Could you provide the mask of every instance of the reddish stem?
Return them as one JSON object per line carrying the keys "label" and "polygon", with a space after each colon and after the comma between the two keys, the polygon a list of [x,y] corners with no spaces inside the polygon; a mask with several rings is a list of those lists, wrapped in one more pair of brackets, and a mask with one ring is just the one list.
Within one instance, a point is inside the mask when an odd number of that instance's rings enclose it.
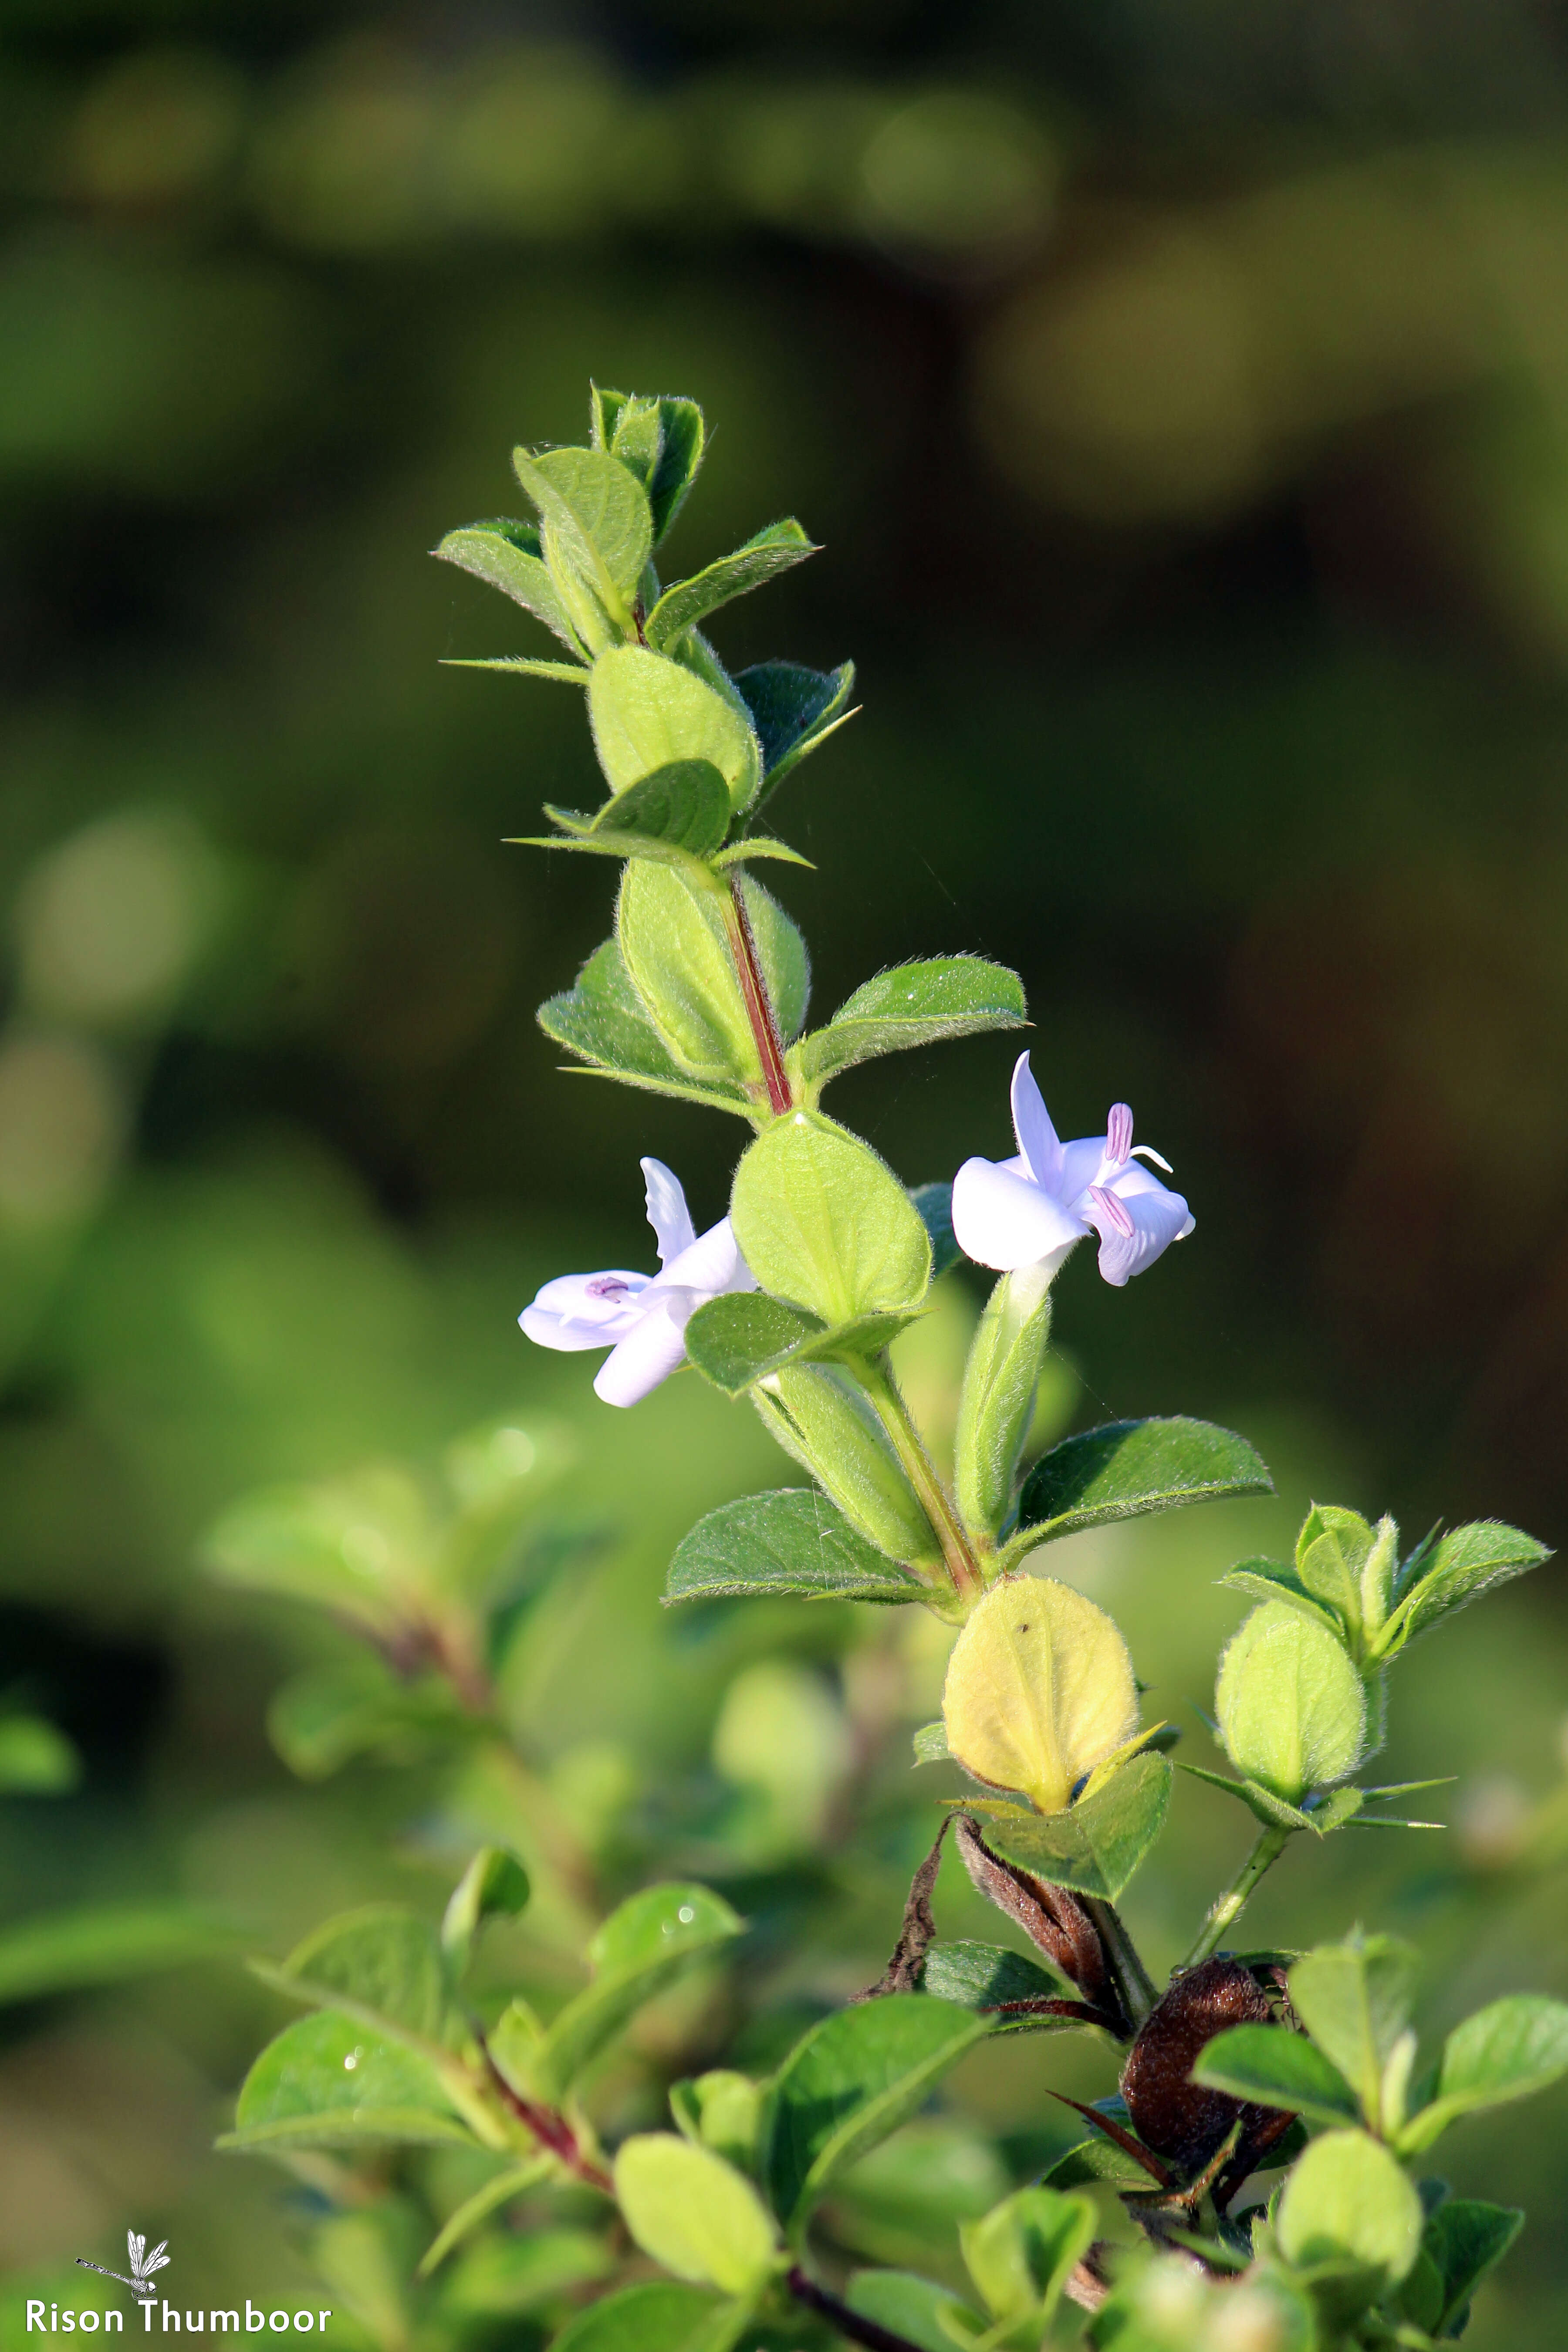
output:
{"label": "reddish stem", "polygon": [[611,2196],[615,2192],[610,2176],[585,2156],[569,2122],[559,2111],[524,2097],[513,2088],[500,2070],[481,2033],[478,2040],[490,2080],[506,2105],[521,2121],[545,2148],[555,2157],[584,2184]]}
{"label": "reddish stem", "polygon": [[742,996],[762,1066],[771,1108],[776,1116],[793,1108],[794,1093],[784,1063],[784,1048],[756,952],[754,939],[738,880],[731,877],[728,899],[728,929]]}
{"label": "reddish stem", "polygon": [[855,2311],[837,2296],[813,2281],[798,2265],[788,2273],[785,2284],[792,2297],[827,2320],[847,2341],[865,2347],[867,2352],[920,2352],[910,2339]]}

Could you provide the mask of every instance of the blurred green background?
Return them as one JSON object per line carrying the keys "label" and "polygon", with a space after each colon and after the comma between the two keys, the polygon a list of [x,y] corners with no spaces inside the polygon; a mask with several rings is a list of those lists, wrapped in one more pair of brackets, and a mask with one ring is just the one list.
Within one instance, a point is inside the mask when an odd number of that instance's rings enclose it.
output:
{"label": "blurred green background", "polygon": [[[1076,1261],[1060,1285],[1058,1422],[1179,1408],[1236,1423],[1273,1460],[1284,1499],[1077,1544],[1076,1573],[1121,1616],[1160,1712],[1193,1718],[1237,1606],[1211,1579],[1243,1550],[1279,1548],[1309,1492],[1405,1520],[1498,1515],[1563,1540],[1568,1340],[1568,21],[1543,0],[605,0],[598,6],[7,0],[0,9],[0,626],[5,1000],[0,1039],[0,1703],[52,1717],[83,1759],[74,1789],[0,1798],[0,1904],[16,1918],[80,1901],[190,1896],[268,1950],[368,1895],[437,1904],[454,1857],[416,1825],[451,1790],[364,1766],[301,1786],[266,1738],[272,1690],[336,1637],[200,1575],[202,1530],[247,1487],[439,1446],[497,1411],[571,1424],[562,1526],[600,1538],[531,1617],[510,1679],[521,1738],[613,1893],[670,1867],[710,1874],[762,1921],[756,1973],[770,2002],[841,1997],[880,1963],[931,1811],[904,1762],[942,1669],[930,1627],[836,1608],[666,1620],[656,1601],[671,1545],[700,1509],[787,1474],[753,1422],[684,1377],[625,1417],[594,1402],[585,1363],[528,1349],[513,1318],[549,1273],[650,1260],[636,1159],[654,1151],[684,1176],[700,1226],[721,1211],[737,1129],[557,1072],[531,1016],[605,931],[605,871],[500,845],[595,790],[580,702],[547,685],[440,668],[440,656],[533,649],[525,618],[423,553],[447,528],[512,507],[511,443],[585,437],[587,380],[699,397],[715,439],[670,556],[686,570],[794,510],[826,551],[716,628],[726,659],[858,660],[864,711],[780,801],[779,824],[819,866],[774,883],[813,942],[819,1007],[905,954],[977,948],[1024,973],[1037,1074],[1068,1134],[1127,1097],[1196,1209],[1196,1235],[1125,1294]],[[225,1956],[121,1990],[14,2006],[0,2021],[0,2253],[17,2290],[138,2228],[172,2237],[187,2294],[287,2294],[304,2276],[279,2175],[208,2150],[275,2005]],[[1431,1952],[1431,2025],[1516,1986],[1566,1992],[1563,1611],[1552,1569],[1415,1656],[1396,1685],[1390,1776],[1455,1770],[1445,1833],[1293,1853],[1256,1908],[1258,1940],[1394,1926]],[[1458,2139],[1455,2181],[1531,2206],[1534,2227],[1478,2311],[1478,2346],[1552,2347],[1568,2328],[1568,2103]],[[834,1103],[913,1183],[1005,1147],[1005,1038],[872,1066]],[[1168,1964],[1247,1827],[1193,1783],[1131,1913]],[[1053,2124],[1046,2084],[1107,2089],[1106,2063],[1028,2041],[971,2062],[952,2104],[1026,2147]],[[941,1418],[972,1295],[957,1283],[909,1376]],[[945,1879],[945,1917],[985,1932]]]}

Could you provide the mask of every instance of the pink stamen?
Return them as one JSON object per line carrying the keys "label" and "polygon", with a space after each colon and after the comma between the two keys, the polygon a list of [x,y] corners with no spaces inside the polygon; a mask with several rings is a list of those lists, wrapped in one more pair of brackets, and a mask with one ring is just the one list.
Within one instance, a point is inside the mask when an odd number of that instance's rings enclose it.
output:
{"label": "pink stamen", "polygon": [[1089,1188],[1089,1196],[1113,1228],[1124,1238],[1131,1238],[1136,1228],[1131,1214],[1121,1201],[1103,1187],[1094,1186]]}
{"label": "pink stamen", "polygon": [[1106,1156],[1114,1167],[1124,1165],[1131,1156],[1133,1129],[1133,1115],[1130,1107],[1124,1103],[1118,1103],[1111,1108],[1108,1117],[1106,1145]]}
{"label": "pink stamen", "polygon": [[605,1275],[595,1277],[587,1284],[587,1292],[590,1297],[601,1298],[610,1298],[627,1293],[631,1285],[616,1276]]}

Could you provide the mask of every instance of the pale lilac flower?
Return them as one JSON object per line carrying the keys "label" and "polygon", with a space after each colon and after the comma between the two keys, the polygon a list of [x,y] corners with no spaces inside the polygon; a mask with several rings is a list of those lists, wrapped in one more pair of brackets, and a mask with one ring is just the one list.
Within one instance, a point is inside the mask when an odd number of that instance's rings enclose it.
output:
{"label": "pale lilac flower", "polygon": [[681,1184],[665,1164],[647,1157],[640,1163],[646,1180],[647,1216],[655,1233],[661,1271],[656,1276],[621,1270],[559,1277],[545,1284],[519,1319],[525,1335],[540,1345],[563,1350],[612,1348],[593,1385],[603,1402],[630,1407],[648,1394],[685,1360],[685,1326],[697,1307],[718,1295],[757,1287],[735,1241],[728,1217],[699,1237],[694,1232]]}
{"label": "pale lilac flower", "polygon": [[1000,1163],[972,1157],[959,1171],[952,1190],[953,1234],[969,1258],[1002,1272],[1039,1265],[1048,1280],[1078,1242],[1092,1231],[1100,1237],[1099,1267],[1105,1281],[1119,1286],[1157,1259],[1171,1243],[1191,1234],[1195,1223],[1185,1201],[1140,1164],[1140,1155],[1170,1173],[1167,1162],[1147,1147],[1132,1146],[1132,1111],[1123,1103],[1111,1108],[1105,1135],[1062,1143],[1056,1133],[1025,1053],[1015,1066],[1011,1093],[1018,1156]]}

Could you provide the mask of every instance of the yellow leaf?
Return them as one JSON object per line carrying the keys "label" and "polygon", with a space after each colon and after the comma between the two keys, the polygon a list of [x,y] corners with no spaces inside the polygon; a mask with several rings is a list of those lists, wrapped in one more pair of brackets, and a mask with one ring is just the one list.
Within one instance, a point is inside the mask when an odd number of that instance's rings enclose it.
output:
{"label": "yellow leaf", "polygon": [[1131,1738],[1139,1722],[1136,1686],[1126,1643],[1111,1619],[1084,1596],[1058,1582],[1018,1573],[1001,1579],[985,1593],[965,1625],[952,1653],[944,1688],[943,1713],[950,1750],[976,1779],[1024,1793],[1046,1814],[1064,1811],[1076,1782]]}

